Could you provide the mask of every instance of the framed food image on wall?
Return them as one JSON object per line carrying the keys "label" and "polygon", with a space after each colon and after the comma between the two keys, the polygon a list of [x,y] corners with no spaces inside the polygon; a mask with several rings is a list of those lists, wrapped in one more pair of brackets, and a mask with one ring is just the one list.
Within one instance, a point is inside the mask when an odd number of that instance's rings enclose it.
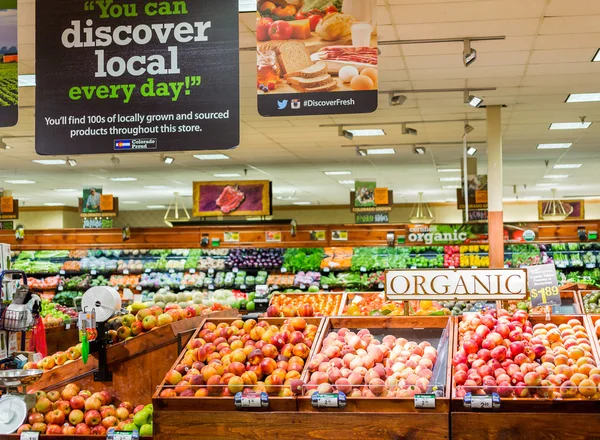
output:
{"label": "framed food image on wall", "polygon": [[257,0],[257,88],[259,113],[263,116],[297,116],[301,115],[369,113],[377,109],[378,99],[377,0]]}
{"label": "framed food image on wall", "polygon": [[[567,199],[569,200],[560,200],[560,202],[564,208],[567,215],[566,220],[585,220],[585,201],[583,200]],[[547,213],[551,211],[551,205],[552,201],[548,200],[549,201],[538,201],[538,209],[539,219],[543,221]]]}
{"label": "framed food image on wall", "polygon": [[194,201],[193,216],[198,217],[235,216],[264,216],[272,214],[272,190],[270,181],[216,181],[212,182],[193,182],[193,197]]}

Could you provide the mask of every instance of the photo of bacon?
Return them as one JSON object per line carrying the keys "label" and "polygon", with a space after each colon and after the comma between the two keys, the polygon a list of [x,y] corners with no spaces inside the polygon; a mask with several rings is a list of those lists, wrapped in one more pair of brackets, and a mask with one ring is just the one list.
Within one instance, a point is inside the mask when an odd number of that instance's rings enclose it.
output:
{"label": "photo of bacon", "polygon": [[377,67],[378,59],[377,48],[345,46],[329,46],[321,49],[317,52],[317,54],[321,60],[342,61],[358,63],[370,64]]}
{"label": "photo of bacon", "polygon": [[237,185],[233,186],[231,185],[226,186],[221,194],[216,201],[216,205],[220,208],[221,212],[227,214],[232,212],[236,210],[242,203],[245,199],[245,194],[239,190]]}

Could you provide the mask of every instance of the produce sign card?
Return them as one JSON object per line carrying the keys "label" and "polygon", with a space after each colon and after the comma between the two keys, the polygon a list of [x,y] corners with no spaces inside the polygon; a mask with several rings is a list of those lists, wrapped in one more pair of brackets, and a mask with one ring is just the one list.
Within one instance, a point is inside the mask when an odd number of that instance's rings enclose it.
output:
{"label": "produce sign card", "polygon": [[0,0],[0,111],[0,127],[16,126],[18,119],[18,70],[17,19],[17,0]]}
{"label": "produce sign card", "polygon": [[197,217],[232,216],[264,216],[272,214],[271,195],[271,181],[245,181],[233,182],[219,181],[217,182],[194,182],[193,196],[194,202],[193,215]]}
{"label": "produce sign card", "polygon": [[527,271],[520,269],[498,269],[468,270],[458,269],[456,270],[429,270],[425,271],[407,270],[388,270],[385,274],[385,289],[386,299],[398,301],[417,300],[514,300],[525,299],[527,292]]}
{"label": "produce sign card", "polygon": [[377,0],[257,0],[258,15],[256,24],[257,46],[257,75],[258,111],[263,116],[290,116],[365,113],[375,112],[378,103]]}
{"label": "produce sign card", "polygon": [[544,264],[546,265],[532,266],[527,268],[528,279],[528,283],[530,294],[530,299],[533,307],[548,305],[561,305],[561,298],[558,283],[555,264]]}
{"label": "produce sign card", "polygon": [[36,119],[36,152],[43,155],[56,155],[151,151],[214,150],[229,149],[239,145],[239,45],[238,2],[234,0],[167,0],[158,2],[145,0],[45,0],[36,3],[36,66],[37,70]]}

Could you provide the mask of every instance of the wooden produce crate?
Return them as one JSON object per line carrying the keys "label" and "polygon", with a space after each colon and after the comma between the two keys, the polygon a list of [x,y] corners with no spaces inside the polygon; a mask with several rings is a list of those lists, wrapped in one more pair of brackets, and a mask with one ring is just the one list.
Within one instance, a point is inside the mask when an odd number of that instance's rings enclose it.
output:
{"label": "wooden produce crate", "polygon": [[[339,314],[345,316],[370,316],[371,310],[379,310],[381,315],[388,316],[400,316],[404,315],[405,302],[385,300],[383,292],[347,292]],[[427,309],[421,308],[421,303],[425,303],[425,301],[409,301],[409,314],[412,316],[450,316],[451,312],[444,308],[438,302],[427,301],[428,304]],[[361,299],[370,301],[376,308],[367,307],[364,311],[360,310],[359,315],[354,315],[350,308],[354,302],[358,302],[357,307],[360,309],[359,304]]]}
{"label": "wooden produce crate", "polygon": [[[177,396],[171,397],[162,397],[161,393],[165,390],[176,388],[170,385],[163,379],[153,396],[153,401],[156,409],[167,412],[179,412],[191,410],[196,411],[209,411],[228,412],[236,410],[233,395],[226,396],[186,397]],[[250,410],[259,412],[272,411],[297,411],[296,399],[294,395],[280,397],[275,392],[274,395],[269,395],[269,407]],[[241,321],[241,319],[221,318],[213,319],[207,318],[205,322],[200,326],[192,336],[190,340],[199,338],[202,330],[207,323],[231,325],[235,321]],[[307,325],[315,325],[315,334],[312,347],[319,338],[323,319],[314,318],[303,318]],[[258,321],[279,327],[289,318],[260,318]],[[181,353],[171,368],[172,371],[186,357],[187,347]],[[207,394],[210,388],[205,385],[192,386],[192,390],[206,389]],[[285,387],[282,386],[272,388],[280,390]],[[167,370],[162,372],[163,377]]]}
{"label": "wooden produce crate", "polygon": [[590,337],[592,338],[597,355],[600,360],[600,315],[588,315],[584,318],[586,318],[587,326],[589,330]]}
{"label": "wooden produce crate", "polygon": [[[307,303],[313,305],[313,311],[315,316],[334,316],[340,313],[341,308],[343,307],[345,294],[342,292],[320,292],[316,293],[281,293],[272,295],[269,306],[278,306],[281,312],[286,314],[286,310],[283,310],[288,301],[292,302],[290,305],[296,312],[294,313],[302,315],[302,313],[299,309],[303,304]],[[319,307],[320,301],[326,302],[330,299],[333,303],[333,307],[330,307],[332,312],[321,310]]]}
{"label": "wooden produce crate", "polygon": [[[600,313],[594,313],[591,311],[588,312],[585,308],[584,298],[585,300],[585,298],[595,294],[600,294],[600,289],[595,289],[597,290],[580,290],[576,293],[579,298],[579,300],[581,308],[581,313],[584,314],[588,314],[592,315],[595,314],[600,314]],[[600,303],[600,299],[598,302]]]}
{"label": "wooden produce crate", "polygon": [[[597,415],[600,410],[600,392],[588,399],[580,395],[573,398],[563,398],[553,395],[550,387],[547,397],[541,397],[537,394],[533,397],[500,397],[500,407],[492,410],[480,410],[465,407],[462,397],[458,397],[458,390],[453,375],[452,384],[451,425],[451,438],[458,440],[492,439],[539,440],[552,438],[561,439],[597,439],[600,428],[600,420]],[[542,316],[530,315],[528,320],[534,325],[551,323],[557,326],[568,323],[572,319],[577,319],[584,328],[590,342],[591,354],[595,364],[599,365],[599,354],[587,316],[579,315],[551,315],[549,322]],[[460,320],[465,317],[458,317],[455,328],[453,356],[458,350]],[[474,387],[473,394],[484,394],[483,387]],[[455,373],[455,367],[451,373]]]}
{"label": "wooden produce crate", "polygon": [[[341,413],[402,413],[399,415],[417,414],[427,416],[435,414],[439,420],[431,423],[442,423],[448,416],[449,411],[450,387],[449,379],[450,365],[448,361],[452,349],[453,321],[450,317],[398,317],[332,317],[326,319],[315,349],[303,373],[303,379],[306,384],[303,396],[298,398],[299,411]],[[388,335],[417,343],[427,341],[437,350],[437,357],[428,386],[423,390],[416,389],[416,394],[433,393],[437,395],[435,409],[415,409],[414,399],[411,394],[398,398],[401,387],[386,384],[387,397],[384,392],[379,396],[352,396],[352,392],[347,393],[347,405],[343,408],[314,408],[311,402],[311,394],[315,388],[310,383],[311,374],[309,370],[313,362],[319,362],[316,358],[324,346],[327,335],[344,328],[356,333],[360,330],[368,330],[371,335],[380,342]],[[352,387],[364,393],[368,387],[367,385]],[[393,397],[390,393],[397,393]],[[333,392],[337,391],[334,385]]]}
{"label": "wooden produce crate", "polygon": [[[583,305],[579,293],[573,290],[560,290],[561,306],[552,306],[552,314],[563,315],[577,315],[584,314]],[[545,307],[537,307],[530,310],[529,314],[532,315],[546,316]],[[508,306],[509,302],[503,300],[502,305],[505,309],[509,310]],[[518,301],[511,301],[511,303],[518,303]]]}

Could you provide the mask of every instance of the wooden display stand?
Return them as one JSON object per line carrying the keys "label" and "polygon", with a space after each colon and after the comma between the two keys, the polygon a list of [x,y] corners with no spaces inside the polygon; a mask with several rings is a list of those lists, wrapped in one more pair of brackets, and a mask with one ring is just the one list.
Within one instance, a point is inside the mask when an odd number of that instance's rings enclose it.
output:
{"label": "wooden display stand", "polygon": [[[270,398],[271,407],[265,410],[236,410],[232,398],[159,398],[160,387],[153,398],[154,409],[154,438],[160,440],[172,440],[196,438],[219,440],[238,438],[264,440],[287,438],[291,439],[308,438],[335,440],[361,439],[368,440],[395,439],[440,440],[449,438],[449,428],[450,391],[446,385],[446,395],[436,400],[436,409],[415,409],[413,399],[363,398],[349,398],[346,408],[314,409],[310,403],[310,398]],[[430,328],[440,329],[440,334],[448,324],[449,317],[334,317],[325,319],[313,345],[317,350],[311,350],[311,358],[317,352],[326,334],[332,328],[343,326],[350,328],[375,328],[384,330],[399,329]],[[444,370],[444,377],[448,385],[448,371]]]}
{"label": "wooden display stand", "polygon": [[[576,399],[561,400],[526,398],[502,398],[500,408],[492,410],[472,410],[464,406],[462,399],[456,397],[456,388],[453,383],[453,397],[451,407],[451,439],[456,440],[539,440],[558,439],[587,440],[600,438],[600,400]],[[579,319],[586,328],[592,347],[594,359],[597,363],[599,358],[597,338],[590,325],[589,317],[578,315],[553,315],[550,322],[559,325],[573,318]],[[543,316],[530,316],[530,321],[534,324],[547,322]],[[456,353],[459,344],[455,344],[454,353]],[[454,340],[459,341],[457,332]]]}
{"label": "wooden display stand", "polygon": [[[79,335],[76,324],[72,324],[68,330],[64,326],[45,328],[46,337],[47,353],[50,355],[60,351],[65,351],[69,348],[79,343]],[[30,330],[26,335],[25,349],[28,348],[32,332]],[[20,345],[21,333],[18,333],[19,343]]]}

